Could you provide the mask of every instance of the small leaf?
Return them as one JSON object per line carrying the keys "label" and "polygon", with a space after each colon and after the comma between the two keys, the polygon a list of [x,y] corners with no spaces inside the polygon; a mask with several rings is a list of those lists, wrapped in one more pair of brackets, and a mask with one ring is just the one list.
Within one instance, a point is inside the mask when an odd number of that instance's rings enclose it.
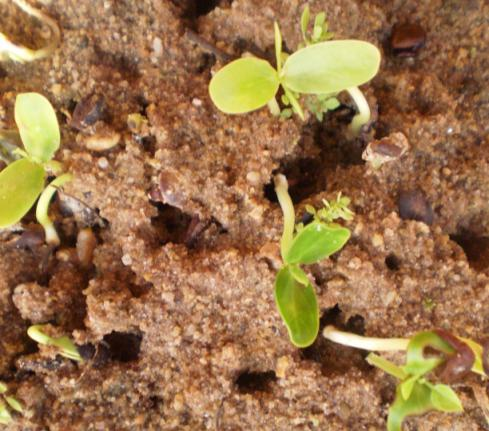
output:
{"label": "small leaf", "polygon": [[437,384],[432,388],[431,397],[431,401],[434,407],[438,410],[446,412],[463,412],[463,407],[460,400],[458,396],[448,385],[442,384]]}
{"label": "small leaf", "polygon": [[304,42],[308,45],[307,30],[310,19],[310,11],[309,6],[307,3],[306,5],[301,16],[301,22],[300,20],[302,34]]}
{"label": "small leaf", "polygon": [[26,159],[20,159],[6,167],[0,174],[0,228],[4,228],[16,223],[28,212],[42,191],[44,184],[44,178],[45,172],[41,165]]}
{"label": "small leaf", "polygon": [[8,425],[11,421],[12,420],[12,416],[11,415],[7,409],[6,405],[1,401],[0,402],[0,424],[4,425]]}
{"label": "small leaf", "polygon": [[400,384],[401,394],[405,400],[409,399],[410,396],[414,387],[414,385],[419,378],[419,377],[420,376],[416,375],[410,377],[401,383]]}
{"label": "small leaf", "polygon": [[402,423],[407,416],[419,415],[433,409],[433,406],[431,402],[431,390],[426,385],[416,382],[413,387],[410,396],[407,400],[404,399],[401,392],[400,386],[397,387],[395,400],[389,410],[387,425],[388,431],[401,431]]}
{"label": "small leaf", "polygon": [[287,327],[292,343],[298,347],[306,347],[312,344],[316,338],[319,330],[319,310],[315,291],[310,283],[304,286],[297,282],[290,271],[290,267],[286,266],[281,269],[277,275],[275,283],[275,299],[279,312]]}
{"label": "small leaf", "polygon": [[342,226],[333,223],[327,224],[320,222],[312,222],[305,227],[302,231],[295,236],[290,247],[285,256],[285,262],[291,264],[311,264],[319,261],[333,254],[338,251],[343,247],[350,237],[350,231]]}
{"label": "small leaf", "polygon": [[337,109],[340,105],[341,104],[337,98],[335,97],[331,97],[324,102],[324,108],[330,111]]}
{"label": "small leaf", "polygon": [[374,366],[395,377],[400,380],[404,380],[407,376],[405,372],[401,368],[390,361],[374,353],[370,353],[367,357],[366,360],[370,365]]}
{"label": "small leaf", "polygon": [[282,65],[282,37],[279,26],[277,22],[274,22],[275,49],[276,59],[277,70],[278,74],[280,74]]}
{"label": "small leaf", "polygon": [[308,46],[297,51],[288,58],[282,68],[281,80],[282,84],[291,90],[299,93],[310,94],[336,93],[351,87],[356,87],[370,80],[377,74],[380,63],[380,51],[373,45],[367,42],[356,40],[339,40],[324,42]]}
{"label": "small leaf", "polygon": [[[484,347],[470,339],[461,337],[458,337],[469,346],[474,353],[475,357],[474,363],[472,367],[472,371],[477,374],[479,374],[483,376],[487,376],[489,372],[489,344],[487,344],[487,347]],[[483,358],[485,356],[487,365],[486,367],[488,370],[484,373]]]}
{"label": "small leaf", "polygon": [[24,412],[23,411],[22,404],[15,398],[11,396],[6,396],[5,399],[11,408],[20,413]]}
{"label": "small leaf", "polygon": [[304,286],[306,286],[310,283],[308,278],[304,271],[297,265],[289,265],[289,270],[292,275],[296,281]]}
{"label": "small leaf", "polygon": [[37,93],[23,93],[17,95],[15,106],[15,119],[24,146],[28,154],[37,161],[46,162],[50,160],[59,147],[60,143],[60,133],[56,114],[50,102],[43,96]]}
{"label": "small leaf", "polygon": [[266,105],[275,95],[279,86],[278,76],[276,71],[267,61],[252,57],[247,57],[236,60],[228,64],[217,72],[209,84],[209,90],[210,96],[214,104],[223,112],[230,114],[237,114],[249,112],[260,108]]}
{"label": "small leaf", "polygon": [[323,12],[320,13],[316,15],[314,24],[313,31],[312,39],[315,41],[319,41],[321,38],[323,31],[323,26],[325,22],[326,16],[327,15]]}

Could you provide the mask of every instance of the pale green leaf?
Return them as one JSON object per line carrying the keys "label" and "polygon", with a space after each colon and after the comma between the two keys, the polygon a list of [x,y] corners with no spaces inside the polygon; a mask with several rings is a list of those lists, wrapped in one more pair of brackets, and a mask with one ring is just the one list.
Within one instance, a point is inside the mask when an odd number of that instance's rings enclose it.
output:
{"label": "pale green leaf", "polygon": [[289,270],[292,275],[297,282],[305,286],[306,286],[310,283],[308,278],[304,271],[297,265],[289,265]]}
{"label": "pale green leaf", "polygon": [[475,357],[475,360],[471,370],[475,373],[480,374],[478,375],[486,376],[486,373],[484,372],[482,359],[483,351],[483,347],[479,344],[468,338],[458,337],[469,346],[474,353]]}
{"label": "pale green leaf", "polygon": [[431,401],[434,407],[438,410],[446,412],[463,412],[463,407],[460,400],[458,396],[448,385],[442,384],[437,384],[432,388],[431,397]]}
{"label": "pale green leaf", "polygon": [[294,238],[290,247],[284,257],[285,262],[291,264],[311,264],[319,261],[333,254],[338,251],[343,247],[350,237],[350,232],[348,229],[333,223],[328,224],[314,221],[303,228]]}
{"label": "pale green leaf", "polygon": [[319,330],[319,310],[315,291],[310,283],[305,286],[297,282],[290,271],[289,267],[286,266],[281,269],[277,275],[275,283],[275,299],[278,310],[287,327],[292,343],[298,347],[306,347],[312,344],[316,338]]}
{"label": "pale green leaf", "polygon": [[4,228],[16,223],[28,212],[42,191],[44,184],[44,178],[45,172],[41,165],[26,159],[21,159],[9,165],[0,173],[0,228]]}
{"label": "pale green leaf", "polygon": [[414,387],[414,385],[419,378],[419,377],[420,376],[416,375],[410,377],[401,383],[400,384],[401,394],[406,401],[410,396]]}
{"label": "pale green leaf", "polygon": [[401,368],[390,361],[374,353],[370,353],[367,357],[366,360],[370,365],[374,366],[395,377],[400,380],[404,380],[407,376],[405,372]]}
{"label": "pale green leaf", "polygon": [[282,70],[281,77],[282,84],[295,92],[309,94],[336,93],[351,87],[359,86],[373,78],[378,71],[380,63],[380,51],[373,45],[367,42],[356,40],[338,40],[324,42],[308,46],[299,50],[287,58]]}
{"label": "pale green leaf", "polygon": [[426,385],[416,382],[413,387],[409,398],[406,400],[402,397],[400,386],[397,387],[395,400],[389,410],[387,425],[388,431],[401,431],[402,427],[402,423],[407,416],[419,415],[433,409],[433,406],[431,402],[431,390]]}
{"label": "pale green leaf", "polygon": [[8,425],[11,422],[12,418],[12,417],[3,401],[0,401],[0,424],[4,425]]}
{"label": "pale green leaf", "polygon": [[274,26],[275,46],[276,62],[277,66],[277,70],[278,74],[280,74],[282,65],[282,37],[281,32],[279,26],[277,22],[274,22]]}
{"label": "pale green leaf", "polygon": [[300,22],[303,39],[306,44],[308,44],[307,31],[310,19],[310,9],[308,4],[307,3],[302,13]]}
{"label": "pale green leaf", "polygon": [[17,399],[12,396],[6,396],[5,399],[11,408],[20,413],[24,412],[23,411],[23,409],[22,405]]}
{"label": "pale green leaf", "polygon": [[40,94],[36,93],[22,93],[17,96],[15,106],[15,119],[24,146],[28,154],[37,161],[46,162],[50,160],[59,147],[60,143],[60,133],[57,118],[54,109],[48,100]]}
{"label": "pale green leaf", "polygon": [[247,57],[236,60],[228,64],[217,72],[209,84],[209,91],[212,101],[220,111],[230,114],[237,114],[249,112],[260,108],[266,105],[270,99],[274,97],[278,89],[279,85],[278,75],[276,71],[267,61],[252,57]]}

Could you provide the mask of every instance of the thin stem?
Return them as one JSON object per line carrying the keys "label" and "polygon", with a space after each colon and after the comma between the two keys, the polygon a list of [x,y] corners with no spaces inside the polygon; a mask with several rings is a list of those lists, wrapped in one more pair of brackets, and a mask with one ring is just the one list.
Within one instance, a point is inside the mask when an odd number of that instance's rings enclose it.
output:
{"label": "thin stem", "polygon": [[346,90],[350,95],[353,100],[357,106],[358,114],[354,116],[351,123],[349,127],[356,137],[360,133],[362,126],[368,123],[370,119],[370,108],[367,101],[365,97],[361,91],[358,87],[351,87]]}
{"label": "thin stem", "polygon": [[274,177],[275,190],[284,216],[283,232],[281,240],[281,252],[282,258],[285,261],[284,257],[291,245],[293,238],[295,223],[295,215],[293,203],[288,192],[288,185],[286,177],[283,175],[279,174]]}
{"label": "thin stem", "polygon": [[216,47],[210,43],[201,36],[192,30],[187,28],[185,31],[185,36],[190,40],[196,44],[205,51],[207,51],[213,54],[223,62],[227,63],[237,58],[233,56]]}
{"label": "thin stem", "polygon": [[410,339],[398,338],[378,338],[366,337],[338,330],[338,329],[330,325],[324,329],[323,334],[324,337],[334,342],[348,346],[371,351],[399,351],[406,350]]}
{"label": "thin stem", "polygon": [[298,114],[302,121],[305,119],[303,110],[302,109],[299,102],[293,93],[287,88],[282,84],[283,89],[285,94],[289,100],[290,103],[294,111]]}
{"label": "thin stem", "polygon": [[36,18],[49,27],[51,31],[52,41],[45,47],[37,50],[33,50],[29,48],[12,43],[4,34],[0,33],[0,60],[6,57],[19,62],[31,61],[43,58],[48,56],[55,50],[59,43],[61,37],[60,30],[56,21],[39,10],[33,7],[24,0],[12,0],[18,7],[28,14]]}
{"label": "thin stem", "polygon": [[49,204],[54,194],[57,190],[57,187],[60,187],[64,184],[72,179],[72,175],[67,173],[60,176],[53,180],[42,192],[37,205],[36,212],[36,217],[39,223],[43,226],[47,243],[55,246],[59,245],[60,241],[52,221],[49,217],[48,212]]}

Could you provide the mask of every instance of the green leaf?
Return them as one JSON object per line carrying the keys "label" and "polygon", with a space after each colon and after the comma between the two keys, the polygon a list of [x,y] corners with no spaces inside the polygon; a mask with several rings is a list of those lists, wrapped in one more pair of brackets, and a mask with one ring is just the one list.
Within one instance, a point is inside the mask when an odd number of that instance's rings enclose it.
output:
{"label": "green leaf", "polygon": [[304,227],[294,238],[290,247],[284,257],[285,262],[289,264],[311,264],[319,261],[333,254],[338,251],[343,247],[350,237],[350,232],[348,229],[333,223],[328,224],[315,221]]}
{"label": "green leaf", "polygon": [[12,419],[12,417],[8,410],[7,409],[6,405],[1,401],[0,402],[0,424],[4,425],[8,425]]}
{"label": "green leaf", "polygon": [[367,356],[366,360],[370,365],[374,366],[395,377],[401,380],[406,379],[407,375],[401,368],[390,361],[374,353],[371,353]]}
{"label": "green leaf", "polygon": [[420,376],[416,375],[410,377],[401,383],[400,384],[401,394],[405,400],[409,399],[415,384],[419,378]]}
{"label": "green leaf", "polygon": [[266,105],[270,99],[274,97],[278,89],[279,85],[278,75],[276,71],[267,61],[252,57],[237,59],[228,64],[216,73],[209,85],[209,91],[212,101],[220,111],[230,114],[237,114],[249,112],[260,108]]}
{"label": "green leaf", "polygon": [[304,271],[297,265],[289,265],[289,271],[296,281],[304,286],[306,286],[310,283],[308,278]]}
{"label": "green leaf", "polygon": [[11,396],[6,396],[5,399],[11,408],[20,413],[24,412],[23,411],[23,408],[21,403],[15,398]]}
{"label": "green leaf", "polygon": [[57,118],[54,109],[48,100],[40,94],[36,93],[22,93],[17,96],[15,104],[15,119],[24,146],[28,154],[37,161],[46,162],[50,160],[59,147],[60,143],[60,133]]}
{"label": "green leaf", "polygon": [[324,42],[308,46],[297,51],[288,58],[283,66],[281,77],[281,83],[296,92],[307,94],[336,93],[351,87],[359,86],[373,78],[378,71],[380,63],[380,51],[373,45],[367,42],[356,40],[338,40]]}
{"label": "green leaf", "polygon": [[323,12],[321,12],[316,15],[314,24],[313,31],[312,39],[315,41],[319,41],[322,35],[323,31],[323,26],[325,22],[326,18],[326,14]]}
{"label": "green leaf", "polygon": [[301,16],[301,18],[300,22],[303,39],[306,44],[310,43],[309,42],[307,36],[307,29],[309,24],[310,18],[310,11],[309,6],[307,3],[306,5]]}
{"label": "green leaf", "polygon": [[283,87],[286,96],[290,103],[294,112],[302,119],[300,120],[304,120],[304,114],[299,102],[294,94],[288,89],[284,86]]}
{"label": "green leaf", "polygon": [[319,330],[319,310],[315,291],[310,283],[305,286],[298,283],[292,274],[289,267],[286,266],[281,269],[277,275],[275,283],[275,299],[277,307],[282,318],[287,327],[292,343],[298,347],[306,347],[312,344],[316,338]]}
{"label": "green leaf", "polygon": [[481,345],[468,338],[458,337],[469,346],[474,353],[475,357],[474,363],[472,367],[472,371],[477,374],[484,376],[487,374],[484,372],[483,365],[482,361],[483,349]]}
{"label": "green leaf", "polygon": [[448,385],[442,384],[437,384],[432,388],[431,397],[431,401],[434,407],[438,410],[446,412],[463,412],[463,407],[460,400],[458,396]]}
{"label": "green leaf", "polygon": [[388,431],[401,431],[402,423],[406,416],[419,415],[433,409],[433,406],[431,402],[431,390],[426,385],[416,382],[413,387],[410,396],[407,400],[404,399],[401,392],[400,386],[397,387],[395,400],[389,410],[387,425]]}
{"label": "green leaf", "polygon": [[278,74],[280,74],[282,65],[282,37],[279,26],[277,22],[274,22],[274,26],[275,46],[276,62],[277,66],[277,70]]}
{"label": "green leaf", "polygon": [[26,159],[21,159],[9,165],[4,170],[0,172],[0,228],[4,228],[16,223],[28,212],[40,194],[44,186],[44,178],[45,172],[41,165]]}

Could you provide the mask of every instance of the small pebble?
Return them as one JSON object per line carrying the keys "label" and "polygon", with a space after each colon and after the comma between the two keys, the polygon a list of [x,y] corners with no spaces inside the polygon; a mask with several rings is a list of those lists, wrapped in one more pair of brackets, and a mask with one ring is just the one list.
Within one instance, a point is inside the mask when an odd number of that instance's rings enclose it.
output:
{"label": "small pebble", "polygon": [[85,145],[88,150],[95,151],[105,151],[110,149],[116,146],[120,142],[121,136],[118,132],[112,132],[107,134],[98,134],[90,136],[85,139]]}
{"label": "small pebble", "polygon": [[99,158],[97,163],[98,165],[101,169],[105,169],[107,168],[109,164],[107,159],[104,157],[100,157],[102,158]]}
{"label": "small pebble", "polygon": [[201,100],[197,98],[193,98],[192,100],[192,104],[196,107],[198,107],[202,106],[202,102]]}
{"label": "small pebble", "polygon": [[89,267],[92,263],[93,255],[97,242],[96,238],[91,228],[86,228],[79,231],[77,238],[76,245],[77,255],[81,265],[85,267]]}
{"label": "small pebble", "polygon": [[132,264],[132,259],[129,254],[124,254],[121,259],[123,264],[126,266],[128,266]]}
{"label": "small pebble", "polygon": [[82,130],[94,124],[98,121],[103,120],[106,116],[107,107],[105,99],[102,95],[92,94],[80,100],[75,107],[71,121],[70,126],[78,130]]}
{"label": "small pebble", "polygon": [[404,220],[414,220],[423,222],[428,225],[433,224],[434,214],[432,208],[423,191],[419,190],[412,190],[410,191],[401,191],[398,202],[400,218]]}
{"label": "small pebble", "polygon": [[390,41],[393,54],[400,57],[412,57],[416,55],[420,48],[424,46],[426,38],[426,31],[418,24],[404,23],[402,24],[396,24],[393,28]]}

